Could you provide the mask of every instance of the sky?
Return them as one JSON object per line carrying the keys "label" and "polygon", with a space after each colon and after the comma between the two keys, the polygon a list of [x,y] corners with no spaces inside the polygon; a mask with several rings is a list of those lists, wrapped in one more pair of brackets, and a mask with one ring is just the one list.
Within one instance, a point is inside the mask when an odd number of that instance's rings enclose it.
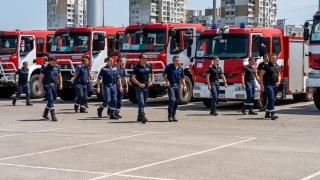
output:
{"label": "sky", "polygon": [[[44,30],[47,28],[46,24],[46,4],[47,0],[0,0],[1,5],[0,18],[1,16],[0,25],[0,30],[14,30],[18,29],[23,30]],[[287,19],[289,24],[300,25],[304,24],[305,20],[310,20],[317,10],[319,0],[277,0],[278,8],[278,19]],[[129,0],[105,0],[105,25],[110,26],[127,26],[129,22]],[[208,8],[212,8],[212,0],[188,0],[187,9],[202,10]],[[220,0],[216,0],[219,7],[220,5]]]}

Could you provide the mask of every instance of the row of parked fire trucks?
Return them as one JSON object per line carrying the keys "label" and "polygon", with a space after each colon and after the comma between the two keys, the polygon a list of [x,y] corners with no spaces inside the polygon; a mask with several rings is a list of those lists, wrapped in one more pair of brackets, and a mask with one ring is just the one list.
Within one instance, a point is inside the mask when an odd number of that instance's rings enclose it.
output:
{"label": "row of parked fire trucks", "polygon": [[[73,85],[73,75],[77,66],[81,64],[82,57],[90,56],[90,68],[93,79],[93,86],[95,87],[99,70],[105,65],[104,60],[108,55],[114,58],[121,56],[124,60],[129,82],[131,73],[135,65],[139,63],[139,53],[145,53],[148,57],[148,61],[152,66],[155,76],[155,84],[150,90],[149,96],[154,98],[165,95],[167,91],[166,83],[161,75],[166,65],[172,62],[172,56],[179,56],[181,65],[184,69],[187,87],[187,92],[181,91],[181,104],[187,104],[193,99],[201,99],[206,106],[210,106],[210,93],[207,88],[205,77],[207,68],[212,65],[212,56],[220,56],[220,65],[227,79],[228,87],[221,86],[219,100],[224,101],[244,100],[247,96],[241,84],[241,73],[242,67],[248,64],[249,57],[255,57],[258,63],[262,62],[262,56],[266,53],[276,53],[278,57],[278,63],[282,68],[281,75],[282,79],[279,91],[278,98],[285,99],[292,94],[295,101],[311,101],[313,92],[315,99],[319,104],[320,96],[320,24],[320,13],[313,22],[310,44],[306,43],[309,38],[309,25],[306,25],[305,38],[284,36],[282,31],[277,29],[250,28],[242,24],[236,28],[216,28],[216,26],[209,30],[205,30],[201,24],[183,24],[167,23],[136,25],[132,25],[125,28],[109,27],[89,27],[60,29],[56,31],[10,31],[0,32],[0,97],[5,98],[12,96],[16,88],[13,82],[13,75],[16,70],[21,67],[23,62],[29,62],[29,76],[32,98],[43,98],[43,93],[39,91],[39,75],[43,56],[56,57],[60,66],[63,78],[64,87],[59,93],[60,98],[64,100],[74,100],[76,95]],[[256,91],[256,107],[261,107],[260,94],[260,87],[257,82]],[[131,102],[136,102],[134,88],[130,84],[130,90],[127,96]],[[103,99],[103,93],[97,93],[98,99]],[[317,82],[316,87],[310,86],[311,82]],[[313,69],[308,77],[309,68]],[[320,105],[315,102],[316,106],[320,109]],[[317,79],[310,79],[310,76]],[[319,34],[317,29],[319,25]]]}

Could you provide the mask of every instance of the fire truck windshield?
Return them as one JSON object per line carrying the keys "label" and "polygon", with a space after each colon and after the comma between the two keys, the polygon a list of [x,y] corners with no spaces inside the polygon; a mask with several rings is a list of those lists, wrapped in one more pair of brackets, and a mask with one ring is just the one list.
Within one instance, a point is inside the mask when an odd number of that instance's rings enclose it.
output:
{"label": "fire truck windshield", "polygon": [[72,32],[69,34],[62,33],[58,32],[60,33],[56,33],[54,37],[53,42],[51,49],[51,53],[64,53],[62,54],[71,53],[81,53],[86,52],[89,50],[90,36],[90,32]]}
{"label": "fire truck windshield", "polygon": [[235,59],[246,58],[248,54],[249,35],[244,33],[242,34],[224,34],[221,36],[216,35],[218,34],[202,35],[201,34],[198,44],[196,56],[198,58],[206,58],[210,59],[214,56],[218,56],[221,58],[226,59]]}
{"label": "fire truck windshield", "polygon": [[316,19],[313,21],[313,25],[311,35],[311,42],[315,42],[319,43],[320,41],[320,19]]}
{"label": "fire truck windshield", "polygon": [[18,36],[16,35],[4,35],[0,36],[0,55],[7,54],[12,54],[16,53],[17,44],[18,40]]}
{"label": "fire truck windshield", "polygon": [[144,29],[143,31],[138,29],[133,29],[129,30],[126,30],[123,41],[122,51],[138,51],[161,51],[165,50],[166,45],[166,29]]}

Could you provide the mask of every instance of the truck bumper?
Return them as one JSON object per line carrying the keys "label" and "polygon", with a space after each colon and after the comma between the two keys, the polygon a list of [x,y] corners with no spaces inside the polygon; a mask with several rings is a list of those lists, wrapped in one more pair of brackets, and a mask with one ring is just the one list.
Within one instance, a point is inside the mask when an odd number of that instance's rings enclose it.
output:
{"label": "truck bumper", "polygon": [[320,78],[307,78],[306,81],[307,92],[310,93],[312,93],[317,92],[320,87]]}
{"label": "truck bumper", "polygon": [[[220,86],[220,90],[218,99],[227,101],[228,100],[235,100],[233,101],[240,100],[238,101],[247,99],[246,98],[246,91],[243,89],[241,84],[240,83],[238,84],[228,85],[228,87],[226,89],[224,86]],[[201,83],[196,83],[194,86],[193,93],[193,97],[199,99],[204,99],[211,98],[211,94],[208,88],[207,84]],[[255,99],[259,99],[260,97],[260,86],[256,84],[255,97]]]}

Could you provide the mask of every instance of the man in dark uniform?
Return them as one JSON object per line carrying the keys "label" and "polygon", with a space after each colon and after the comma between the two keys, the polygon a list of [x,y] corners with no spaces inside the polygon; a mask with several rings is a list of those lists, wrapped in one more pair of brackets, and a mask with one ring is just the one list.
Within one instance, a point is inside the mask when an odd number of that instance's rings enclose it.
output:
{"label": "man in dark uniform", "polygon": [[246,89],[246,99],[244,103],[244,105],[241,111],[244,114],[246,114],[246,110],[248,107],[249,111],[249,115],[257,115],[257,113],[253,112],[254,101],[255,93],[255,78],[259,83],[259,76],[258,78],[257,72],[254,66],[255,62],[255,59],[251,57],[250,59],[249,57],[249,63],[248,65],[243,67],[242,74],[242,85],[243,89]]}
{"label": "man in dark uniform", "polygon": [[278,88],[280,84],[280,75],[281,67],[276,63],[277,59],[277,55],[275,54],[271,54],[270,57],[270,61],[267,66],[266,64],[261,71],[260,76],[260,81],[261,91],[265,91],[267,95],[268,101],[265,118],[271,118],[273,121],[279,117],[275,115],[275,107],[276,97],[278,92]]}
{"label": "man in dark uniform", "polygon": [[[126,72],[123,66],[123,59],[120,57],[118,57],[116,66],[118,70],[119,75],[121,79],[121,83],[122,89],[125,89],[125,92],[128,93],[128,83],[126,77]],[[120,91],[120,86],[121,85],[117,84],[117,104],[115,114],[117,117],[122,118],[121,114],[120,116],[120,111],[122,104],[123,97],[124,95],[124,91]]]}
{"label": "man in dark uniform", "polygon": [[50,110],[52,121],[57,121],[55,114],[54,102],[56,99],[57,87],[59,83],[59,87],[60,91],[63,88],[62,83],[62,77],[59,66],[55,64],[57,61],[55,57],[50,57],[49,62],[49,63],[45,68],[41,70],[39,81],[39,85],[40,91],[43,91],[43,87],[42,82],[44,86],[46,98],[48,100],[47,105],[44,111],[43,117],[46,119],[49,119],[48,114]]}
{"label": "man in dark uniform", "polygon": [[[268,54],[264,54],[263,58],[263,62],[259,63],[257,70],[258,68],[258,76],[260,76],[260,73],[263,68],[263,66],[267,65],[269,62],[269,56]],[[267,97],[265,91],[263,92],[261,91],[260,97],[262,101],[263,108],[259,111],[265,111],[266,109],[267,101]]]}
{"label": "man in dark uniform", "polygon": [[[28,64],[27,62],[23,62],[23,68],[17,70],[14,75],[14,81],[15,83],[18,87],[18,91],[15,98],[13,99],[12,103],[15,107],[16,102],[20,97],[22,92],[24,92],[26,95],[26,104],[27,106],[31,106],[34,105],[30,103],[30,86],[28,80],[29,73]],[[16,79],[16,75],[19,75],[19,79],[17,83]]]}
{"label": "man in dark uniform", "polygon": [[82,64],[77,67],[74,76],[75,86],[77,97],[76,102],[74,106],[74,110],[78,113],[78,110],[80,106],[80,113],[88,113],[85,106],[87,103],[87,85],[89,77],[89,71],[88,67],[89,63],[89,59],[85,57],[85,58],[82,59]]}
{"label": "man in dark uniform", "polygon": [[[44,56],[42,60],[43,60],[41,66],[41,70],[40,71],[44,69],[46,67],[48,60],[48,56]],[[45,93],[44,83],[41,84],[43,84],[44,94],[44,99],[42,100],[47,101]]]}
{"label": "man in dark uniform", "polygon": [[104,60],[107,64],[107,65],[101,69],[99,75],[98,74],[97,89],[97,93],[100,93],[100,89],[101,79],[103,80],[104,100],[105,99],[102,105],[97,110],[99,118],[103,116],[102,115],[103,109],[109,106],[110,110],[110,119],[120,119],[115,114],[116,107],[117,103],[117,82],[120,86],[120,91],[122,92],[123,91],[121,82],[119,74],[117,68],[114,66],[112,66],[113,62],[113,57],[109,57]]}
{"label": "man in dark uniform", "polygon": [[[147,59],[148,61],[147,55],[146,55],[142,53],[142,54],[139,55],[139,60],[140,60],[139,64],[136,65],[131,76],[131,79],[135,85],[136,98],[138,102],[138,106],[139,108],[137,121],[141,121],[144,125],[148,119],[146,118],[144,109],[146,105],[149,91],[149,86],[150,88],[153,84],[154,80],[154,74],[152,70],[152,66],[149,64],[147,64]],[[151,75],[151,82],[149,79]]]}
{"label": "man in dark uniform", "polygon": [[220,76],[222,78],[224,82],[224,85],[227,89],[227,82],[222,70],[219,66],[219,57],[215,56],[213,58],[213,64],[212,66],[208,68],[206,78],[208,86],[209,91],[210,90],[212,98],[211,105],[211,109],[210,114],[216,116],[218,115],[217,110],[216,108],[219,95],[220,85],[219,80]]}
{"label": "man in dark uniform", "polygon": [[186,93],[187,89],[184,76],[184,72],[183,68],[179,65],[180,60],[178,56],[174,56],[173,59],[173,63],[166,66],[162,75],[165,81],[168,88],[169,99],[168,112],[168,118],[169,122],[173,122],[172,121],[176,122],[178,121],[176,117],[176,111],[179,103],[180,97],[180,81],[183,85],[183,89]]}

